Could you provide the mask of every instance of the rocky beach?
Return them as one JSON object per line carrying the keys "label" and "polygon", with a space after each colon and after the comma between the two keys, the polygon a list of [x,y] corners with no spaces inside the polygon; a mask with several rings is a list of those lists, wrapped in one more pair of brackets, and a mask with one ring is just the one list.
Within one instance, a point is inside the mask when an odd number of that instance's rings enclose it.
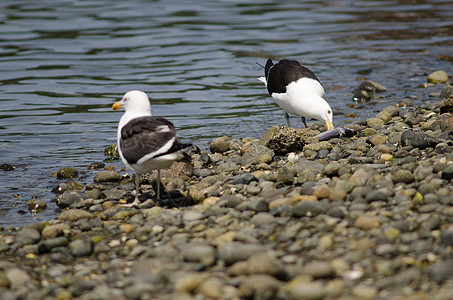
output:
{"label": "rocky beach", "polygon": [[[381,111],[373,118],[349,123],[344,126],[357,131],[357,135],[321,141],[315,136],[326,129],[317,122],[311,122],[309,128],[296,129],[283,126],[271,126],[262,137],[250,138],[221,137],[211,140],[208,152],[194,146],[187,151],[191,160],[175,163],[171,169],[161,172],[166,195],[161,203],[154,202],[155,175],[151,174],[142,178],[141,207],[127,208],[119,205],[133,200],[134,183],[127,170],[115,170],[106,162],[93,163],[90,167],[97,170],[90,183],[80,183],[76,169],[63,168],[56,174],[63,182],[53,190],[58,194],[56,204],[64,210],[58,217],[48,222],[36,222],[21,228],[0,228],[0,296],[1,300],[24,299],[373,299],[453,299],[453,293],[453,116],[453,88],[444,77],[437,81],[431,78],[427,79],[437,86],[440,92],[425,101],[425,106],[411,106],[411,100],[402,99]],[[45,203],[31,202],[32,210],[44,209]],[[110,157],[115,158],[115,145],[104,149]]]}

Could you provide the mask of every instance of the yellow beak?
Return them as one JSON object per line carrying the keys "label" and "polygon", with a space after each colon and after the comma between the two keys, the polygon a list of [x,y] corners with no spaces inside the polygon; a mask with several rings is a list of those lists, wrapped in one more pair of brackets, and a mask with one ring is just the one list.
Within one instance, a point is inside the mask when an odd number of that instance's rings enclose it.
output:
{"label": "yellow beak", "polygon": [[334,127],[331,121],[327,118],[326,120],[326,124],[327,130],[331,130],[335,128]]}
{"label": "yellow beak", "polygon": [[121,101],[117,101],[119,102],[115,102],[112,106],[112,109],[115,110],[121,109],[123,107],[123,103],[122,105]]}

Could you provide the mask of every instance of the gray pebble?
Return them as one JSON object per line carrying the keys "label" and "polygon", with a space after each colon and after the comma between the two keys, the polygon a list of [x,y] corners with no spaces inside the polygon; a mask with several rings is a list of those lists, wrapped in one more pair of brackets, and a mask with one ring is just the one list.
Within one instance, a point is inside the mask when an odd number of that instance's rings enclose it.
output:
{"label": "gray pebble", "polygon": [[6,270],[5,273],[6,276],[9,281],[11,289],[15,289],[23,286],[27,284],[31,279],[29,275],[24,270],[20,268],[15,267]]}
{"label": "gray pebble", "polygon": [[115,171],[114,171],[108,170],[110,171],[104,171],[96,173],[94,177],[94,182],[98,183],[99,182],[117,182],[121,180],[121,174]]}
{"label": "gray pebble", "polygon": [[41,237],[41,235],[39,231],[33,228],[27,227],[24,228],[20,230],[19,230],[16,236],[16,243],[20,246],[26,245],[29,244],[33,244],[39,241]]}
{"label": "gray pebble", "polygon": [[214,265],[216,261],[217,254],[215,249],[213,246],[206,244],[188,244],[182,251],[182,256],[186,261],[199,263],[205,268]]}
{"label": "gray pebble", "polygon": [[247,209],[258,212],[268,211],[269,209],[269,205],[266,199],[262,198],[256,198],[252,200],[247,204]]}
{"label": "gray pebble", "polygon": [[72,254],[77,257],[86,256],[90,255],[92,252],[93,245],[90,239],[81,238],[73,241],[69,243],[69,247],[71,251]]}
{"label": "gray pebble", "polygon": [[293,212],[295,217],[303,217],[308,216],[313,217],[327,212],[327,208],[324,205],[317,201],[305,200],[296,203],[293,208]]}
{"label": "gray pebble", "polygon": [[238,261],[246,260],[249,256],[255,253],[266,250],[262,245],[252,243],[231,242],[227,243],[221,245],[219,249],[219,258],[223,260],[227,266],[233,264]]}

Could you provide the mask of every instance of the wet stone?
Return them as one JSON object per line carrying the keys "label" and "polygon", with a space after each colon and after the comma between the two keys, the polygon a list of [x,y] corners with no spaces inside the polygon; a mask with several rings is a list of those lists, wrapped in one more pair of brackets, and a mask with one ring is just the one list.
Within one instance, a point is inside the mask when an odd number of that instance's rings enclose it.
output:
{"label": "wet stone", "polygon": [[238,176],[234,179],[232,183],[235,184],[243,184],[247,185],[248,184],[252,181],[256,181],[258,180],[253,174],[249,173],[245,173],[243,174]]}
{"label": "wet stone", "polygon": [[428,82],[431,83],[437,84],[447,82],[449,77],[448,78],[448,74],[444,71],[442,70],[438,70],[433,72],[428,75]]}
{"label": "wet stone", "polygon": [[94,178],[94,182],[98,183],[99,182],[117,182],[121,180],[121,174],[117,172],[113,171],[103,171],[95,174]]}
{"label": "wet stone", "polygon": [[303,217],[308,216],[313,217],[322,214],[326,213],[328,208],[327,209],[324,205],[317,201],[305,200],[303,200],[296,203],[293,208],[294,216],[297,217]]}
{"label": "wet stone", "polygon": [[230,146],[228,142],[227,143],[228,138],[224,137],[220,137],[218,138],[217,138],[210,143],[210,149],[211,153],[222,153],[226,152],[230,150]]}
{"label": "wet stone", "polygon": [[74,178],[78,176],[78,171],[74,168],[68,167],[64,167],[66,168],[60,168],[62,169],[58,170],[56,174],[58,179],[65,179]]}
{"label": "wet stone", "polygon": [[416,132],[411,130],[407,130],[402,133],[401,138],[401,145],[404,147],[409,145],[415,148],[424,149],[428,148],[429,147],[434,147],[440,142],[438,139],[431,136],[423,132]]}
{"label": "wet stone", "polygon": [[88,196],[80,191],[69,190],[64,192],[62,192],[64,193],[57,198],[57,202],[58,206],[63,207],[68,207],[74,204],[75,203],[79,202],[88,198]]}

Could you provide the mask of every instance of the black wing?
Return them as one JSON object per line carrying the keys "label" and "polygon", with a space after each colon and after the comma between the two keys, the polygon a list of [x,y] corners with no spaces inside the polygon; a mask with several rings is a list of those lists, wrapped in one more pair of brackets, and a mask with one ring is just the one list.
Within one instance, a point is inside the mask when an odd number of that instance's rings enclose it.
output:
{"label": "black wing", "polygon": [[[123,127],[121,131],[120,146],[123,156],[130,164],[134,164],[144,156],[155,152],[155,157],[164,155],[175,152],[190,145],[191,144],[181,144],[176,137],[176,132],[173,123],[161,117],[155,117],[147,116],[145,117],[140,117],[132,120]],[[158,151],[164,146],[173,138],[175,139],[170,148],[164,152]]]}
{"label": "black wing", "polygon": [[[303,66],[298,62],[294,60],[289,60],[285,59],[280,61],[276,64],[270,67],[267,71],[267,86],[269,94],[272,95],[272,93],[285,93],[287,85],[298,80],[303,77],[313,79],[319,82],[319,80],[315,74],[309,69]],[[266,68],[268,65],[269,61],[272,63],[269,58]]]}

